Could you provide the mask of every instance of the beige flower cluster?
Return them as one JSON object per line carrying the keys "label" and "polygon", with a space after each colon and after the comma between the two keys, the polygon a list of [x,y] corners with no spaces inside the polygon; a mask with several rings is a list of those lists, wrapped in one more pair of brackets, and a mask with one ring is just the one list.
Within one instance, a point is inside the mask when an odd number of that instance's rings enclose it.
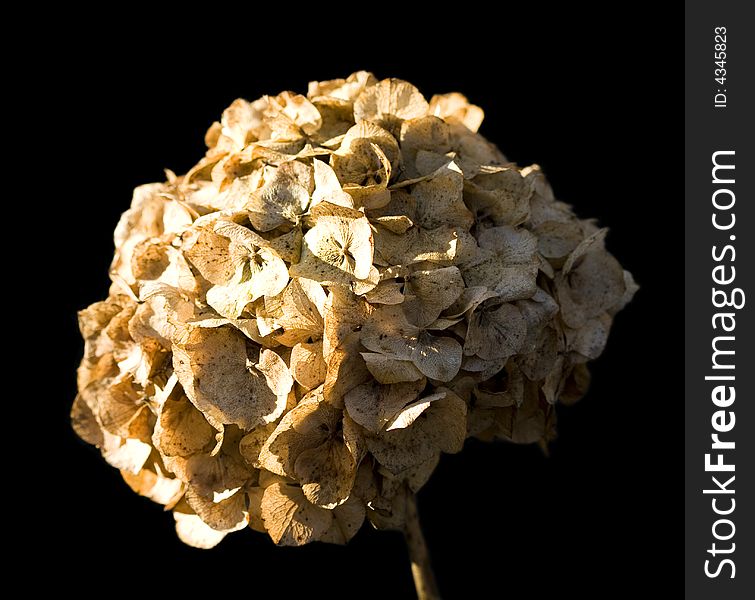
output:
{"label": "beige flower cluster", "polygon": [[306,96],[288,92],[250,102],[237,99],[207,133],[208,154],[183,177],[169,172],[167,182],[139,187],[116,229],[110,296],[79,313],[85,348],[72,415],[75,430],[121,472],[129,487],[172,510],[179,538],[195,547],[210,548],[229,533],[249,527],[268,534],[276,544],[298,545],[314,541],[346,543],[367,519],[378,528],[402,528],[407,498],[427,481],[442,454],[460,452],[467,437],[545,443],[554,436],[555,401],[573,402],[584,393],[589,379],[586,362],[602,353],[614,314],[628,302],[637,286],[604,247],[605,230],[575,216],[568,205],[556,201],[537,165],[519,169],[477,132],[484,114],[459,93],[436,95],[428,102],[412,84],[359,71],[345,79],[311,83]]}

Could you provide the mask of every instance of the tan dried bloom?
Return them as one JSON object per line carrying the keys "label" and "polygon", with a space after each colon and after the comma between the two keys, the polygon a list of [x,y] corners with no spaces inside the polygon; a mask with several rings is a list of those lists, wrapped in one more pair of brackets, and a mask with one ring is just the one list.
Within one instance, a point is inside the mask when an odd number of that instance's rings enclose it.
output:
{"label": "tan dried bloom", "polygon": [[412,84],[359,71],[344,79],[310,83],[307,97],[289,91],[250,102],[236,99],[207,133],[208,153],[186,175],[139,187],[116,229],[110,296],[78,314],[85,347],[71,419],[78,436],[99,448],[132,489],[173,511],[180,540],[200,548],[211,548],[230,533],[248,528],[267,533],[276,544],[347,543],[367,518],[375,527],[404,529],[417,541],[414,495],[430,477],[442,453],[460,452],[467,437],[545,444],[555,436],[555,402],[575,402],[585,391],[590,378],[586,363],[602,354],[615,313],[630,301],[638,286],[605,249],[605,230],[575,216],[570,206],[556,201],[538,166],[518,168],[477,132],[484,113],[458,92],[426,99]]}

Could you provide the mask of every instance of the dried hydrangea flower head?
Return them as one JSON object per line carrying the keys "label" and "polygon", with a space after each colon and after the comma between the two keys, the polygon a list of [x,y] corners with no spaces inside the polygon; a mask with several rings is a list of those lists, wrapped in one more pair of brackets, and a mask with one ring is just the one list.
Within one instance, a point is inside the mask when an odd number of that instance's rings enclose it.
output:
{"label": "dried hydrangea flower head", "polygon": [[442,453],[460,452],[467,437],[545,444],[555,436],[555,402],[575,402],[585,391],[590,378],[585,363],[601,355],[615,314],[631,299],[637,285],[604,247],[605,230],[576,217],[569,206],[555,199],[538,166],[519,168],[477,132],[484,113],[459,93],[436,95],[428,102],[412,84],[359,71],[345,79],[310,83],[307,96],[286,92],[251,102],[236,100],[207,132],[208,153],[185,175],[139,187],[116,229],[109,298],[79,312],[80,328],[86,343],[71,420],[79,436],[97,447],[134,490],[173,511],[178,536],[189,545],[209,549],[230,533],[249,527],[268,534],[276,544],[299,545],[315,541],[344,544],[369,520],[374,527],[406,530],[420,596],[435,597],[413,497],[429,478]]}

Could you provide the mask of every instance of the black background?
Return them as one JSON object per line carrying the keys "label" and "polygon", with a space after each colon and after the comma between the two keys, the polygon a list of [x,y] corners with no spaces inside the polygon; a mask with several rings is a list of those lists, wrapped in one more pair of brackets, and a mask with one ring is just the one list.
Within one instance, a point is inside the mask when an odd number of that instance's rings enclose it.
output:
{"label": "black background", "polygon": [[43,459],[49,497],[43,536],[34,541],[70,572],[60,584],[75,589],[95,577],[102,591],[133,588],[150,595],[159,591],[252,595],[271,592],[286,598],[412,598],[413,587],[401,536],[365,527],[346,548],[317,544],[301,548],[276,548],[266,536],[249,531],[232,534],[213,551],[193,550],[175,539],[171,514],[132,493],[96,451],[78,440],[68,426],[68,411],[75,392],[75,370],[83,348],[76,325],[76,311],[106,296],[114,226],[136,185],[163,179],[163,167],[183,173],[204,153],[203,132],[232,100],[290,89],[304,94],[308,80],[342,77],[359,68],[412,81],[426,95],[459,90],[487,111],[481,131],[518,164],[540,163],[560,199],[612,229],[606,244],[643,287],[634,301],[617,319],[606,353],[593,365],[593,386],[577,406],[559,409],[559,436],[546,459],[538,448],[468,441],[462,454],[446,457],[419,497],[421,516],[444,598],[582,597],[599,598],[657,592],[660,585],[681,591],[682,543],[681,292],[681,19],[663,21],[637,6],[611,17],[573,4],[556,12],[538,4],[494,17],[466,2],[459,9],[441,9],[434,19],[399,17],[399,5],[376,6],[373,14],[334,19],[326,6],[317,9],[318,18],[298,17],[294,6],[261,8],[251,15],[200,13],[188,24],[145,17],[125,35],[68,27],[49,56],[44,102],[55,115],[49,130],[63,171],[58,175],[62,197],[49,201],[61,243],[55,248],[60,267],[49,269],[59,291],[47,310],[54,311],[57,350],[44,382],[52,384],[45,403],[54,451]]}

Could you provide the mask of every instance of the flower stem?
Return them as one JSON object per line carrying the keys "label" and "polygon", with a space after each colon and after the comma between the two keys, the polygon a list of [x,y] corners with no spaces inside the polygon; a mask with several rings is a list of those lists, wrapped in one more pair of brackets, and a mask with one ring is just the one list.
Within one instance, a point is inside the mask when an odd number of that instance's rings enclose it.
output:
{"label": "flower stem", "polygon": [[407,493],[406,518],[404,533],[411,563],[411,568],[418,600],[441,600],[434,574],[431,567],[429,553],[420,525],[415,494]]}

